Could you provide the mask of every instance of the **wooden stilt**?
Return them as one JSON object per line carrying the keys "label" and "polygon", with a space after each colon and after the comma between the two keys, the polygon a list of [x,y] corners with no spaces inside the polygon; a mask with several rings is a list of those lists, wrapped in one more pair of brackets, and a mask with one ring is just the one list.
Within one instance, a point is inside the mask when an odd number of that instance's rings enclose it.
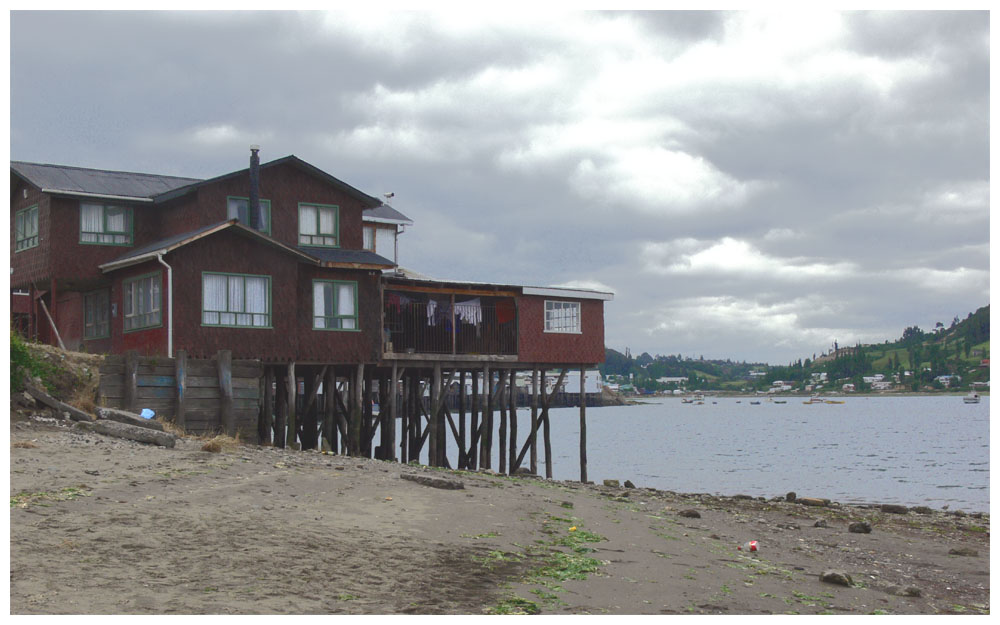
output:
{"label": "wooden stilt", "polygon": [[184,350],[178,350],[175,359],[175,371],[176,399],[174,419],[174,424],[183,431],[186,420],[185,415],[187,403],[186,390],[187,358],[187,352]]}
{"label": "wooden stilt", "polygon": [[516,374],[516,370],[511,370],[510,374],[508,400],[509,400],[510,422],[509,463],[509,469],[511,475],[516,471],[515,463],[517,451],[517,401]]}
{"label": "wooden stilt", "polygon": [[[538,409],[539,387],[539,369],[535,367],[532,373],[531,423],[531,433],[527,441],[530,448],[530,461],[529,468],[531,473],[537,475],[537,455],[536,434],[538,426]],[[544,371],[540,382],[544,385]]]}
{"label": "wooden stilt", "polygon": [[[383,421],[382,426],[385,430],[385,437],[383,441],[384,448],[383,451],[385,460],[395,461],[397,458],[395,447],[396,447],[396,428],[398,412],[398,382],[400,373],[398,369],[398,364],[394,361],[392,367],[392,371],[388,389],[389,395],[388,417]],[[380,404],[380,413],[382,408]]]}
{"label": "wooden stilt", "polygon": [[490,435],[492,427],[492,420],[493,404],[492,400],[493,380],[493,375],[488,365],[485,365],[483,373],[483,398],[484,406],[481,421],[480,450],[480,466],[483,468],[492,469],[492,460],[490,446]]}
{"label": "wooden stilt", "polygon": [[457,438],[458,454],[459,452],[458,469],[468,469],[468,457],[466,449],[466,436],[465,391],[466,387],[465,383],[466,377],[466,373],[464,369],[460,373],[459,383],[458,410],[459,425]]}
{"label": "wooden stilt", "polygon": [[549,410],[552,398],[558,393],[562,385],[566,375],[566,370],[563,369],[554,386],[551,394],[545,394],[543,398],[543,422],[544,420],[543,434],[545,454],[546,474],[546,479],[552,479],[553,473],[553,462],[551,446],[550,425]]}
{"label": "wooden stilt", "polygon": [[336,375],[333,367],[326,368],[323,383],[324,410],[323,423],[324,441],[323,450],[336,453],[338,450],[337,444],[336,415],[336,402],[335,395]]}
{"label": "wooden stilt", "polygon": [[479,374],[477,370],[472,370],[471,377],[472,389],[470,423],[470,438],[467,455],[467,467],[471,470],[476,470],[478,467],[477,461],[478,457],[477,448],[479,440],[478,434],[479,430]]}
{"label": "wooden stilt", "polygon": [[285,446],[294,449],[298,449],[296,422],[297,378],[296,380],[295,362],[289,362],[287,370],[286,418],[287,434],[285,441]]}
{"label": "wooden stilt", "polygon": [[434,363],[431,391],[431,400],[430,419],[428,425],[430,432],[428,440],[428,445],[429,455],[428,462],[429,466],[441,466],[438,448],[439,440],[439,429],[437,426],[441,408],[441,379],[442,375],[440,363]]}
{"label": "wooden stilt", "polygon": [[587,455],[586,438],[587,434],[586,427],[586,395],[584,382],[585,380],[585,368],[581,366],[580,373],[580,472],[581,476],[580,481],[585,484],[588,480],[587,475]]}
{"label": "wooden stilt", "polygon": [[408,462],[409,422],[409,377],[400,372],[402,384],[402,393],[397,406],[400,416],[400,425],[401,429],[400,436],[400,462],[404,463]]}
{"label": "wooden stilt", "polygon": [[274,376],[273,367],[264,365],[264,375],[262,399],[262,405],[260,437],[260,445],[271,445],[274,419],[273,403],[274,397]]}
{"label": "wooden stilt", "polygon": [[135,413],[139,411],[137,406],[138,390],[138,368],[139,358],[137,350],[129,350],[125,352],[124,363],[124,405],[126,410]]}
{"label": "wooden stilt", "polygon": [[372,455],[372,422],[373,408],[372,404],[373,384],[373,377],[372,368],[362,366],[363,375],[362,392],[362,428],[361,433],[362,439],[360,447],[362,456],[370,458]]}
{"label": "wooden stilt", "polygon": [[275,383],[275,419],[273,433],[275,446],[281,448],[286,447],[286,432],[288,403],[287,399],[288,391],[288,386],[285,379],[285,372],[279,367],[274,367]]}
{"label": "wooden stilt", "polygon": [[229,436],[235,436],[236,432],[232,384],[232,352],[228,350],[220,350],[217,354],[217,366],[220,396],[220,418],[223,431]]}
{"label": "wooden stilt", "polygon": [[506,396],[507,390],[501,374],[498,391],[499,407],[499,416],[498,459],[499,466],[497,470],[502,474],[507,474],[507,406],[508,402]]}

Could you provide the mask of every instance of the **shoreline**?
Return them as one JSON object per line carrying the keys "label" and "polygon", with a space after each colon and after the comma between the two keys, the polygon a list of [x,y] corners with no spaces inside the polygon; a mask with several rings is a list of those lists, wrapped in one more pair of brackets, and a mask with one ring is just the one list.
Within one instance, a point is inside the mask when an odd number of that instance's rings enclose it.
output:
{"label": "shoreline", "polygon": [[[107,437],[49,419],[11,419],[11,614],[479,614],[502,613],[582,614],[904,614],[989,613],[989,515],[827,503],[822,500],[724,496],[439,469],[360,458],[234,444],[215,454],[200,450],[204,440],[184,436],[172,450]],[[840,570],[853,581],[845,586],[821,579],[829,570]],[[749,540],[759,540],[760,552],[749,555],[735,548]],[[868,523],[869,534],[848,529],[854,523]]]}

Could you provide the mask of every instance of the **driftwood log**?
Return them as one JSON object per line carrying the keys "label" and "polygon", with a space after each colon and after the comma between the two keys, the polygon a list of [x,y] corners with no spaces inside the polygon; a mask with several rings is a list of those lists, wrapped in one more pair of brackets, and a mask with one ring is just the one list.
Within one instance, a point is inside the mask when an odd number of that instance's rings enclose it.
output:
{"label": "driftwood log", "polygon": [[89,422],[93,420],[92,416],[85,412],[62,402],[54,398],[43,391],[31,385],[26,385],[25,389],[34,399],[43,404],[58,411],[60,413],[68,413],[71,419],[75,421],[85,422]]}
{"label": "driftwood log", "polygon": [[150,429],[107,420],[100,420],[95,422],[79,422],[76,427],[100,434],[134,441],[147,444],[151,444],[171,448],[175,447],[176,437],[175,435]]}

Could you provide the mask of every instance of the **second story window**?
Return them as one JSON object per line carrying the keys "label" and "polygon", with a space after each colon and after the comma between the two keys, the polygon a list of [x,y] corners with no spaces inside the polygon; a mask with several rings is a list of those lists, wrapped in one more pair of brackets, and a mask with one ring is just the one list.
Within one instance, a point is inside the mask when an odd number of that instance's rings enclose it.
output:
{"label": "second story window", "polygon": [[161,273],[157,273],[123,281],[123,300],[124,330],[128,331],[161,326]]}
{"label": "second story window", "polygon": [[38,205],[17,212],[15,218],[15,252],[34,247],[38,245]]}
{"label": "second story window", "polygon": [[325,330],[358,330],[358,315],[357,282],[313,280],[314,329]]}
{"label": "second story window", "polygon": [[544,331],[552,333],[574,333],[578,334],[582,332],[581,323],[580,302],[545,300]]}
{"label": "second story window", "polygon": [[313,204],[299,204],[299,245],[330,247],[339,247],[338,231],[339,227],[339,211],[338,206]]}
{"label": "second story window", "polygon": [[[250,225],[249,212],[249,199],[241,197],[227,197],[227,219],[237,218],[241,224]],[[263,215],[263,222],[258,226],[257,230],[266,234],[271,234],[271,206],[269,200],[261,199],[260,202]]]}
{"label": "second story window", "polygon": [[363,248],[374,253],[376,250],[376,230],[374,226],[363,226]]}
{"label": "second story window", "polygon": [[80,208],[81,219],[80,234],[80,242],[86,244],[109,245],[132,245],[132,208],[90,203],[81,203]]}

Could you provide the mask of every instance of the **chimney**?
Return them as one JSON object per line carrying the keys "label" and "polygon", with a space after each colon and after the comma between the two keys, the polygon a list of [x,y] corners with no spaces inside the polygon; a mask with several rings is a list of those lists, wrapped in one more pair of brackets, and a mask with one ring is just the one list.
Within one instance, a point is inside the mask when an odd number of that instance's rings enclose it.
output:
{"label": "chimney", "polygon": [[264,222],[263,215],[261,214],[259,192],[259,167],[260,163],[258,152],[260,148],[259,145],[250,145],[251,153],[249,173],[250,179],[250,184],[248,214],[248,226],[256,230],[262,230]]}

